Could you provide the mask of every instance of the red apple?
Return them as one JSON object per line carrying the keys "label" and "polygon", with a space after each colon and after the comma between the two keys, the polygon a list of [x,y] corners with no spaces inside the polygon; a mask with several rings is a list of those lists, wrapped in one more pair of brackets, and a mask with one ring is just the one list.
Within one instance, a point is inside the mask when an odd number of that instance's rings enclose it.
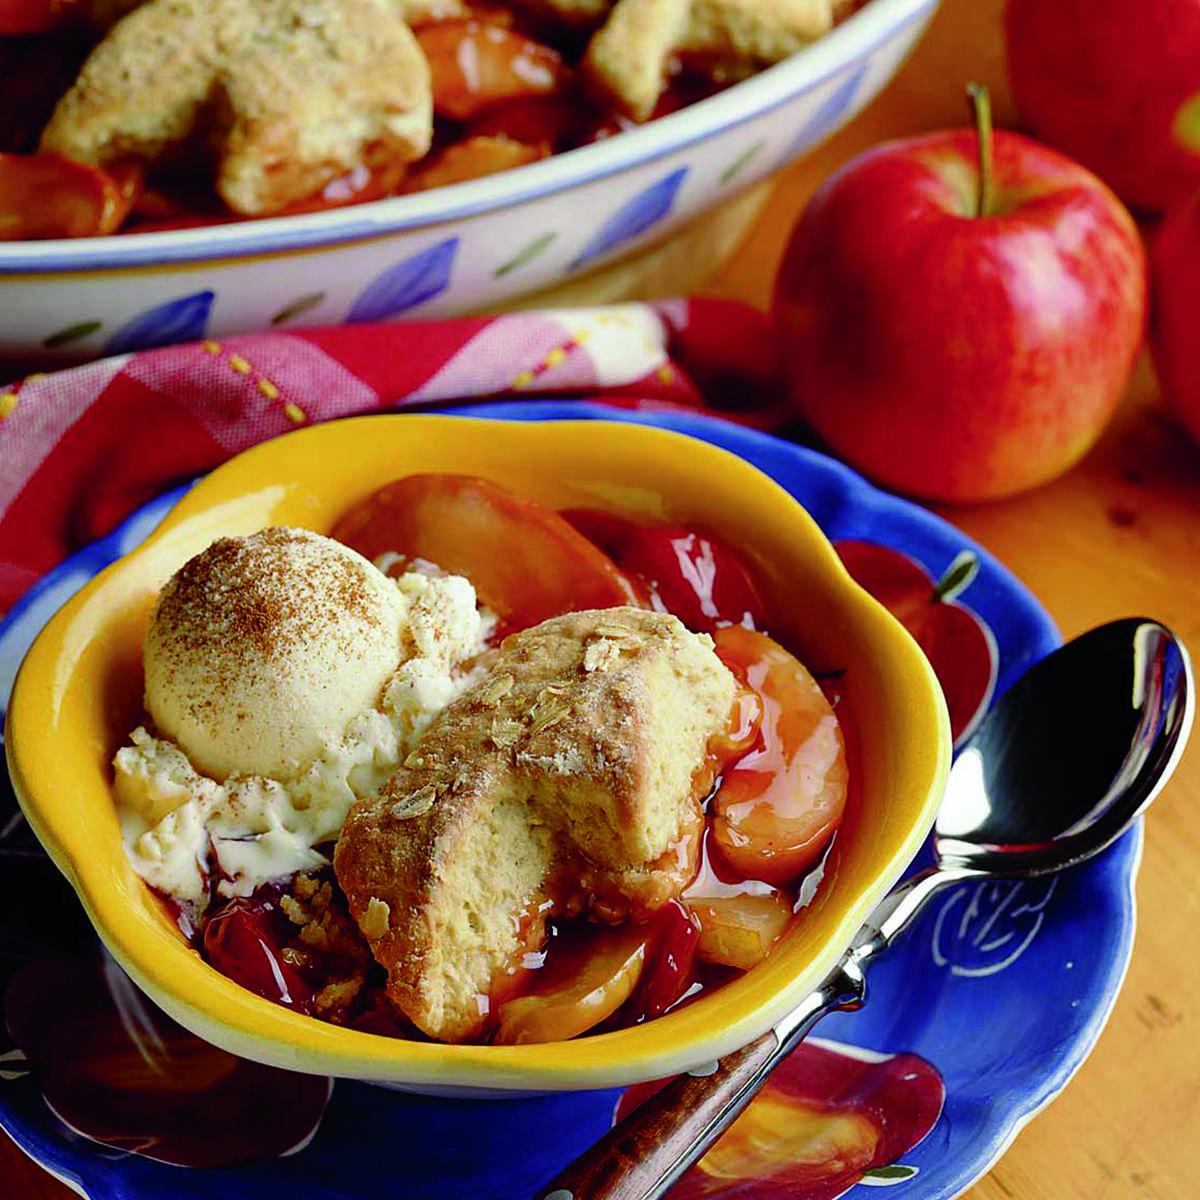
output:
{"label": "red apple", "polygon": [[1098,173],[1130,204],[1156,212],[1200,183],[1200,0],[1007,0],[1006,23],[1009,70],[1015,102],[1038,135]]}
{"label": "red apple", "polygon": [[1089,449],[1112,413],[1141,340],[1146,290],[1144,255],[1135,224],[1115,196],[1091,172],[1019,134],[991,131],[983,110],[979,132],[948,131],[882,144],[849,163],[817,192],[794,231],[777,280],[775,303],[794,403],[835,452],[888,486],[936,500],[973,501],[1006,496],[1040,484],[1063,472]]}
{"label": "red apple", "polygon": [[1180,420],[1196,440],[1200,443],[1200,336],[1196,327],[1200,310],[1200,196],[1200,191],[1186,201],[1174,207],[1163,221],[1152,247],[1152,266],[1153,294],[1151,339],[1155,363],[1163,393]]}

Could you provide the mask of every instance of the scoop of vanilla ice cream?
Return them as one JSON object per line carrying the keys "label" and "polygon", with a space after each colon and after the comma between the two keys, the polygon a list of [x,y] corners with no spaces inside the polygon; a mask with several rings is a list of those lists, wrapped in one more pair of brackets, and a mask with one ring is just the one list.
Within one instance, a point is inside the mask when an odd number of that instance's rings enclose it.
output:
{"label": "scoop of vanilla ice cream", "polygon": [[497,618],[479,609],[471,582],[422,563],[394,579],[339,543],[301,530],[270,529],[246,538],[224,539],[185,565],[164,590],[146,638],[146,705],[156,729],[136,728],[114,759],[114,782],[123,837],[133,867],[156,889],[202,910],[210,898],[210,879],[223,896],[246,896],[264,882],[327,864],[318,848],[335,839],[354,800],[375,792],[399,765],[443,707],[470,684]]}
{"label": "scoop of vanilla ice cream", "polygon": [[357,714],[373,708],[401,658],[406,605],[395,584],[366,559],[341,543],[305,530],[275,527],[245,537],[221,538],[184,565],[161,592],[144,642],[145,704],[159,734],[178,744],[198,772],[220,781],[235,773],[290,779],[341,738]]}

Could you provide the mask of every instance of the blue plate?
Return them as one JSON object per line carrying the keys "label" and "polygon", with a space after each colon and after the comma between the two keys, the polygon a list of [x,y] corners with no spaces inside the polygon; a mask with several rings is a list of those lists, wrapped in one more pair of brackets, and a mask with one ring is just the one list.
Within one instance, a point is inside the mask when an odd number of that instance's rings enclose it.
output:
{"label": "blue plate", "polygon": [[[946,1087],[945,1107],[927,1138],[903,1155],[903,1168],[878,1172],[854,1187],[892,1185],[903,1200],[940,1200],[957,1195],[988,1170],[1022,1126],[1061,1090],[1089,1053],[1110,1013],[1131,952],[1135,921],[1132,888],[1142,845],[1140,825],[1099,858],[1047,882],[963,886],[935,907],[871,975],[872,1000],[860,1014],[829,1017],[819,1033],[867,1051],[916,1053],[938,1070]],[[587,1093],[499,1103],[434,1100],[349,1082],[338,1083],[324,1121],[313,1141],[296,1155],[233,1169],[187,1171],[95,1145],[73,1133],[50,1113],[20,1057],[0,1031],[0,1123],[23,1149],[48,1170],[95,1200],[181,1200],[218,1195],[227,1200],[317,1200],[402,1194],[409,1200],[523,1200],[611,1123],[617,1092]],[[902,550],[937,577],[964,548],[976,551],[982,568],[961,599],[991,628],[998,648],[997,694],[1059,642],[1054,626],[1032,596],[1004,567],[950,525],[907,502],[878,491],[849,470],[812,451],[722,422],[694,415],[624,413],[581,402],[538,401],[470,405],[457,412],[506,419],[620,419],[668,428],[729,449],[769,474],[801,502],[831,537],[874,541]],[[23,828],[7,789],[0,800],[0,980],[22,956],[47,947],[76,945],[90,935],[69,890]],[[182,492],[179,488],[146,506],[110,535],[72,557],[33,588],[0,625],[0,696],[7,697],[17,665],[38,630],[73,591],[144,538]]]}

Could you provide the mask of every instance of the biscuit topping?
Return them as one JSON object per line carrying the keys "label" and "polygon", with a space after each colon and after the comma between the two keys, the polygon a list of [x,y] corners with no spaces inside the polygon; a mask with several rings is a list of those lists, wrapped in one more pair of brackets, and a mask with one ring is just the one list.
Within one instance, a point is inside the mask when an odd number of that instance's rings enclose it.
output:
{"label": "biscuit topping", "polygon": [[391,0],[149,0],[115,23],[87,60],[74,85],[60,101],[42,135],[42,149],[101,167],[128,158],[152,163],[193,138],[208,144],[217,158],[217,191],[233,211],[251,215],[275,212],[318,191],[327,182],[373,160],[413,161],[428,152],[432,135],[432,99],[428,64],[409,28]]}
{"label": "biscuit topping", "polygon": [[[627,892],[626,909],[644,892],[660,905],[686,884],[694,870],[698,841],[690,840],[690,866],[668,852],[699,819],[696,786],[711,739],[726,730],[738,685],[713,652],[711,639],[687,631],[673,615],[618,607],[555,617],[507,639],[490,676],[449,706],[420,742],[421,767],[400,769],[377,797],[364,799],[351,810],[336,849],[335,869],[354,915],[390,974],[392,1000],[426,1033],[453,1041],[471,1035],[481,1023],[474,997],[489,994],[494,977],[520,955],[530,931],[515,917],[543,890],[554,905],[566,902],[549,880],[558,863],[580,860],[615,893]],[[396,917],[387,938],[372,937],[364,923],[375,899],[386,899]],[[596,637],[599,626],[619,632],[623,654],[612,637]],[[598,645],[607,669],[588,669]]]}
{"label": "biscuit topping", "polygon": [[786,58],[828,31],[834,25],[836,0],[617,0],[590,42],[583,64],[585,78],[596,93],[638,121],[649,119],[667,84],[671,57],[682,53],[706,58],[714,78],[738,79]]}

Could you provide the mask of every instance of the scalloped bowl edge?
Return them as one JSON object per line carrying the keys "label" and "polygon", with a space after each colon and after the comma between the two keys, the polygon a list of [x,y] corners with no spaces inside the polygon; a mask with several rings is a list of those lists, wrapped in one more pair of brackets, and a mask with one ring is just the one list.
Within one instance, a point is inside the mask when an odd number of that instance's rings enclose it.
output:
{"label": "scalloped bowl edge", "polygon": [[[105,946],[143,991],[186,1028],[233,1053],[285,1068],[426,1090],[476,1096],[619,1086],[693,1069],[748,1042],[778,1021],[817,985],[919,849],[932,823],[950,765],[950,734],[942,693],[924,656],[902,626],[846,574],[828,540],[801,506],[771,479],[732,454],[682,435],[639,425],[587,420],[523,424],[473,418],[392,414],[330,422],[278,437],[232,459],[186,493],[144,544],[100,573],[60,610],[36,639],[18,673],[8,713],[5,745],[14,788],[30,825],[77,893]],[[390,479],[419,470],[448,470],[487,475],[555,506],[594,505],[703,525],[743,548],[781,617],[776,627],[815,671],[843,668],[854,794],[817,898],[764,964],[708,996],[649,1024],[561,1043],[507,1047],[446,1045],[394,1039],[343,1029],[286,1010],[250,993],[206,965],[189,947],[125,858],[112,801],[110,759],[140,715],[140,640],[149,606],[166,577],[213,538],[283,522],[327,531],[338,515]]]}

